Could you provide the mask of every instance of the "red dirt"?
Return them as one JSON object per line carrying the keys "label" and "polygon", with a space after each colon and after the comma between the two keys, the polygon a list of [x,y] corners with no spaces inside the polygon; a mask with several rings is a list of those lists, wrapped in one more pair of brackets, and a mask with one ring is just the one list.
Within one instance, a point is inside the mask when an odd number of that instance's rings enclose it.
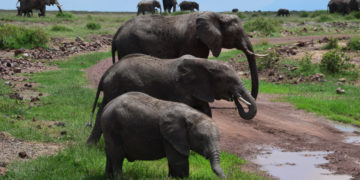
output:
{"label": "red dirt", "polygon": [[[305,150],[316,151],[327,151],[334,152],[324,157],[329,160],[329,163],[320,166],[338,174],[345,174],[353,176],[356,180],[360,178],[360,167],[358,163],[360,160],[360,146],[344,143],[345,138],[349,136],[354,136],[360,132],[347,133],[337,130],[330,124],[329,120],[304,111],[295,109],[290,103],[276,102],[270,101],[280,96],[260,94],[257,100],[258,106],[258,114],[253,120],[247,121],[240,118],[234,108],[234,103],[223,101],[217,101],[210,106],[215,107],[228,107],[228,109],[223,109],[213,108],[213,118],[217,123],[220,129],[222,138],[221,141],[221,146],[223,150],[240,156],[246,159],[253,158],[260,153],[261,147],[271,146],[281,148],[287,151],[301,151]],[[113,64],[110,58],[101,61],[94,66],[86,70],[87,76],[93,87],[97,87],[98,82],[104,71]],[[244,169],[252,171],[260,172],[253,163]]]}

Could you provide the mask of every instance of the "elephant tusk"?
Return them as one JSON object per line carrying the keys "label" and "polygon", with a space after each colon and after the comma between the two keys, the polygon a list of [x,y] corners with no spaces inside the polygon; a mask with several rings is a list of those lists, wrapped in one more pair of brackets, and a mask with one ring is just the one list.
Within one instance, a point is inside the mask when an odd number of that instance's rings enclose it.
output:
{"label": "elephant tusk", "polygon": [[251,103],[247,101],[241,97],[238,97],[238,100],[244,103],[249,106],[251,106]]}
{"label": "elephant tusk", "polygon": [[267,54],[263,54],[265,55],[261,54],[256,54],[247,49],[246,48],[246,53],[247,53],[253,56],[261,58],[263,57],[267,57],[269,55]]}

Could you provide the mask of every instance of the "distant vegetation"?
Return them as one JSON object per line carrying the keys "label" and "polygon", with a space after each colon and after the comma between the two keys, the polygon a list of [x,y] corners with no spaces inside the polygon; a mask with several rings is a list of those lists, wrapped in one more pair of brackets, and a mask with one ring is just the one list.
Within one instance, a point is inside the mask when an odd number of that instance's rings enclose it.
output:
{"label": "distant vegetation", "polygon": [[248,21],[244,23],[244,27],[246,31],[252,32],[256,31],[261,32],[263,35],[268,36],[272,34],[270,33],[275,33],[280,26],[281,28],[282,22],[280,21],[275,19],[271,19],[260,17]]}
{"label": "distant vegetation", "polygon": [[16,49],[23,48],[28,48],[45,47],[47,44],[49,40],[49,36],[41,29],[36,29],[36,30],[25,28],[25,27],[6,24],[0,24],[0,49],[12,48]]}
{"label": "distant vegetation", "polygon": [[94,22],[90,22],[86,24],[86,28],[90,30],[97,30],[101,29],[101,24]]}
{"label": "distant vegetation", "polygon": [[355,51],[359,51],[360,49],[360,36],[356,36],[356,37],[351,38],[348,44],[347,43],[347,48],[350,50]]}
{"label": "distant vegetation", "polygon": [[337,38],[333,38],[331,37],[330,36],[329,41],[323,48],[323,49],[327,50],[331,49],[335,49],[339,48],[338,41],[338,39]]}
{"label": "distant vegetation", "polygon": [[52,25],[51,31],[62,32],[71,31],[73,30],[69,28],[61,25],[54,25],[53,27]]}
{"label": "distant vegetation", "polygon": [[71,18],[69,19],[74,18],[74,15],[72,13],[68,12],[64,12],[62,13],[58,12],[56,15],[56,17],[61,18]]}

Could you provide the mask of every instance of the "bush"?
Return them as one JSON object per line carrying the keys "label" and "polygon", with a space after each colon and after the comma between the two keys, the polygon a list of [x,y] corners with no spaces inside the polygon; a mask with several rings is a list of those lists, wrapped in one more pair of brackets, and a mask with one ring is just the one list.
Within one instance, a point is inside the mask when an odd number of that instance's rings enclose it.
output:
{"label": "bush", "polygon": [[237,15],[240,19],[245,19],[246,17],[246,15],[244,13],[240,12],[238,12]]}
{"label": "bush", "polygon": [[354,11],[356,12],[352,12],[351,15],[357,19],[360,19],[360,11]]}
{"label": "bush", "polygon": [[346,53],[340,52],[337,50],[331,50],[323,55],[323,57],[320,63],[320,69],[324,72],[332,73],[333,74],[342,72],[347,69],[351,67],[352,65],[349,63],[350,59],[349,57],[344,54]]}
{"label": "bush", "polygon": [[306,53],[304,57],[303,56],[299,63],[299,67],[298,72],[300,72],[304,74],[305,75],[309,75],[314,73],[316,68],[316,66],[312,64],[311,60],[313,55],[308,53]]}
{"label": "bush", "polygon": [[317,17],[325,13],[322,12],[324,11],[314,11],[311,16],[313,18]]}
{"label": "bush", "polygon": [[339,48],[338,41],[338,40],[339,39],[335,38],[330,37],[329,40],[329,42],[322,48],[327,50],[331,49],[335,49]]}
{"label": "bush", "polygon": [[34,30],[23,27],[20,27],[12,25],[4,24],[0,24],[0,49],[11,48],[19,49],[20,48],[28,48],[45,47],[49,40],[49,37],[43,30],[39,29]]}
{"label": "bush", "polygon": [[90,30],[97,30],[101,29],[101,25],[98,23],[92,22],[90,22],[86,24],[86,28]]}
{"label": "bush", "polygon": [[309,13],[305,12],[301,12],[300,14],[301,15],[299,16],[304,18],[309,16]]}
{"label": "bush", "polygon": [[359,51],[360,49],[360,36],[356,36],[356,37],[351,38],[347,45],[347,49],[354,51]]}
{"label": "bush", "polygon": [[56,15],[57,18],[68,18],[69,19],[74,18],[73,14],[68,12],[61,12],[63,13],[58,12]]}
{"label": "bush", "polygon": [[269,69],[273,68],[277,66],[280,60],[281,55],[277,52],[277,49],[271,49],[271,50],[266,57],[259,59],[258,60],[259,63],[258,68],[260,71],[264,69]]}
{"label": "bush", "polygon": [[245,30],[250,31],[248,32],[258,31],[266,35],[270,35],[272,33],[276,32],[278,26],[279,27],[281,24],[281,22],[277,20],[270,19],[266,19],[262,17],[258,18],[245,22],[244,25]]}
{"label": "bush", "polygon": [[319,22],[325,22],[330,21],[333,19],[328,15],[322,15],[316,20]]}
{"label": "bush", "polygon": [[73,30],[69,28],[64,26],[58,25],[54,25],[53,27],[52,25],[51,31],[62,32],[72,31]]}

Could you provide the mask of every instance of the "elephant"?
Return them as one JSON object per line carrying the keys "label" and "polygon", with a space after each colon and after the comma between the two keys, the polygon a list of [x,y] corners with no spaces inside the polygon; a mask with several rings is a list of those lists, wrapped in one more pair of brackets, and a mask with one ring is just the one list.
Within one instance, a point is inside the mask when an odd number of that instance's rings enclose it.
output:
{"label": "elephant", "polygon": [[246,55],[249,65],[252,83],[252,96],[256,99],[258,92],[258,76],[256,64],[256,56],[263,56],[255,54],[251,43],[241,24],[241,21],[238,16],[234,15],[209,12],[195,12],[195,13],[173,16],[140,16],[126,22],[121,26],[114,36],[112,42],[112,60],[115,64],[115,56],[117,51],[119,60],[126,55],[134,53],[140,53],[162,58],[177,58],[187,54],[202,58],[208,58],[210,49],[213,56],[217,57],[220,55],[222,48],[226,48],[230,49],[235,48],[242,50]]}
{"label": "elephant", "polygon": [[156,160],[167,156],[170,177],[179,178],[189,177],[189,159],[190,149],[210,160],[211,167],[214,173],[221,177],[226,177],[220,165],[220,146],[219,148],[220,135],[219,130],[215,123],[212,119],[190,107],[181,103],[160,100],[140,92],[129,92],[118,97],[109,102],[104,109],[104,112],[101,118],[101,127],[104,134],[106,157],[106,163],[105,174],[109,177],[117,177],[122,175],[122,164],[125,157],[130,162],[137,160]]}
{"label": "elephant", "polygon": [[163,0],[163,4],[164,12],[168,11],[166,12],[171,13],[171,9],[173,8],[173,12],[176,12],[177,1],[175,0]]}
{"label": "elephant", "polygon": [[160,15],[161,13],[161,6],[159,2],[160,1],[153,0],[151,1],[143,1],[139,2],[137,6],[138,8],[137,16],[138,15],[141,13],[144,15],[146,11],[151,12],[153,15],[155,12],[155,8],[159,8],[160,10]]}
{"label": "elephant", "polygon": [[290,16],[290,13],[288,9],[279,9],[277,12],[277,16]]}
{"label": "elephant", "polygon": [[18,13],[19,11],[23,13],[24,13],[32,11],[33,9],[37,9],[40,10],[39,17],[41,16],[45,16],[46,8],[47,5],[57,5],[58,8],[60,13],[62,13],[62,11],[61,6],[57,0],[21,0],[17,1],[20,2],[20,8],[18,8]]}
{"label": "elephant", "polygon": [[238,13],[239,11],[239,9],[235,8],[233,10],[232,8],[232,13]]}
{"label": "elephant", "polygon": [[351,0],[349,4],[351,12],[352,11],[360,11],[360,0]]}
{"label": "elephant", "polygon": [[334,13],[336,12],[344,14],[342,15],[349,14],[351,12],[351,8],[350,5],[353,0],[331,0],[328,4],[328,8],[330,13]]}
{"label": "elephant", "polygon": [[[122,94],[133,91],[142,92],[159,99],[183,103],[188,105],[211,117],[212,116],[209,102],[222,99],[235,102],[240,116],[247,120],[253,119],[257,112],[257,106],[255,100],[249,93],[237,74],[233,69],[221,63],[211,60],[199,58],[189,55],[185,55],[179,58],[173,59],[161,59],[142,54],[130,54],[121,59],[120,61],[109,68],[103,75],[99,83],[88,126],[92,126],[92,120],[100,93],[103,90],[103,98],[96,117],[95,125],[87,141],[87,144],[96,144],[101,137],[100,118],[106,104],[113,99]],[[248,111],[247,113],[239,102],[239,100],[248,106]]]}
{"label": "elephant", "polygon": [[199,10],[199,4],[195,2],[191,1],[184,1],[179,4],[181,11],[187,11],[185,10],[194,11],[195,8],[198,12]]}

